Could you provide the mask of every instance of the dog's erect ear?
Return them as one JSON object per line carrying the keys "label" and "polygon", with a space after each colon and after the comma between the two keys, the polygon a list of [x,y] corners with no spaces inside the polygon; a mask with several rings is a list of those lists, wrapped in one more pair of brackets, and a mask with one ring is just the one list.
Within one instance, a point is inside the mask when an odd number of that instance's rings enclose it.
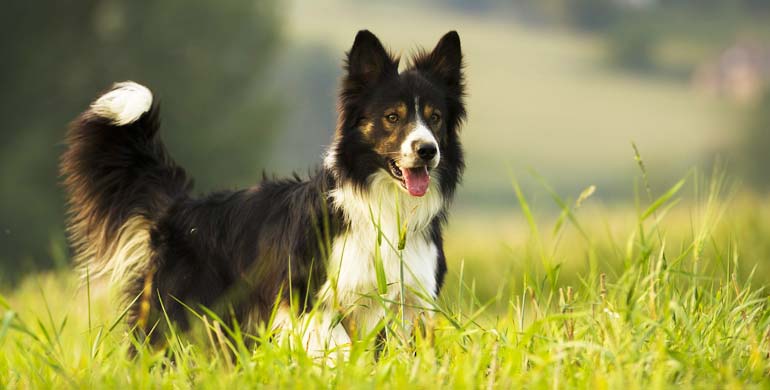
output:
{"label": "dog's erect ear", "polygon": [[367,30],[360,30],[356,36],[352,48],[348,53],[347,64],[348,77],[367,84],[371,84],[381,80],[388,76],[397,75],[397,62],[390,56],[376,36]]}
{"label": "dog's erect ear", "polygon": [[414,67],[419,70],[433,74],[451,88],[461,88],[462,80],[462,55],[459,34],[455,31],[450,31],[441,38],[432,52],[425,54],[418,55],[413,61]]}

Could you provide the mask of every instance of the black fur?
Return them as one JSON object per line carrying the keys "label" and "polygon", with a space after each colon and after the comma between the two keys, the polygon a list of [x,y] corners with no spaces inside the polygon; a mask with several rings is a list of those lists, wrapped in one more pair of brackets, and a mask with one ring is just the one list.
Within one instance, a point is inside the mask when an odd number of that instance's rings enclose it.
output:
{"label": "black fur", "polygon": [[[463,68],[458,33],[447,33],[432,52],[419,54],[403,72],[398,73],[398,60],[389,55],[377,38],[368,31],[360,31],[348,56],[339,96],[339,121],[332,149],[333,164],[317,170],[307,179],[264,180],[253,188],[232,192],[222,192],[195,199],[190,194],[192,183],[181,169],[169,158],[158,134],[160,109],[155,105],[132,124],[118,126],[88,110],[71,125],[67,139],[68,149],[62,157],[61,169],[70,204],[70,230],[75,250],[88,267],[100,268],[112,245],[121,238],[121,228],[130,218],[138,216],[150,222],[150,257],[138,275],[131,274],[124,292],[128,299],[141,296],[131,308],[129,322],[146,332],[162,320],[161,304],[170,318],[184,330],[190,326],[188,313],[180,301],[196,309],[201,304],[243,324],[250,317],[265,321],[277,300],[288,301],[290,291],[299,298],[301,312],[311,306],[320,285],[326,280],[325,267],[330,245],[347,227],[342,215],[329,200],[329,191],[347,182],[366,192],[367,178],[379,169],[388,169],[370,137],[360,127],[377,119],[376,109],[393,100],[413,101],[415,96],[422,97],[443,110],[445,119],[437,133],[441,157],[438,168],[445,207],[430,224],[429,236],[439,249],[436,277],[439,289],[447,272],[441,233],[449,204],[461,177],[464,165],[458,130],[465,117]],[[148,318],[143,318],[142,303],[149,303]]]}

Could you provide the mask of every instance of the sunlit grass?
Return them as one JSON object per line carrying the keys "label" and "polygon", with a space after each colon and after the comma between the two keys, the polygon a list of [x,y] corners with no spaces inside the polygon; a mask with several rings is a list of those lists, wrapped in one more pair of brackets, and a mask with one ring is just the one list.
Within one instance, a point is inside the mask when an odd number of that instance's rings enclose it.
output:
{"label": "sunlit grass", "polygon": [[[372,336],[353,345],[350,360],[322,364],[285,342],[279,343],[265,330],[229,328],[202,309],[195,333],[168,333],[166,348],[148,348],[130,339],[121,317],[126,307],[115,306],[105,284],[84,285],[68,270],[32,276],[0,300],[0,383],[7,388],[182,388],[296,387],[468,387],[507,388],[516,387],[645,388],[683,386],[708,387],[754,383],[768,386],[770,318],[765,291],[757,285],[768,276],[753,274],[763,252],[770,225],[761,218],[769,212],[759,201],[735,196],[720,170],[706,179],[695,172],[667,190],[648,190],[643,177],[638,177],[638,205],[613,211],[600,219],[601,209],[591,206],[592,188],[569,199],[551,191],[543,180],[543,190],[562,210],[551,217],[540,217],[514,181],[523,228],[504,230],[518,236],[506,242],[482,234],[496,229],[467,224],[476,231],[460,236],[456,229],[448,238],[451,270],[433,320],[426,321],[411,343],[393,335],[375,359]],[[139,349],[135,359],[128,356],[132,344]]]}

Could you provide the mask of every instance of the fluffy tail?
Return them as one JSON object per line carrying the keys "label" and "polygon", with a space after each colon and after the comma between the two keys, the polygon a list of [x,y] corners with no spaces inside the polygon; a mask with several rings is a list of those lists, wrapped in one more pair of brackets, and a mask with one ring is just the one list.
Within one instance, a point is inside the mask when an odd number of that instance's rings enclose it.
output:
{"label": "fluffy tail", "polygon": [[158,108],[149,89],[134,82],[123,82],[114,84],[111,90],[100,97],[70,125],[66,140],[68,148],[61,158],[60,169],[68,195],[69,209],[68,232],[75,251],[76,264],[93,278],[109,275],[111,281],[127,281],[127,276],[150,273],[150,230],[155,221],[175,199],[186,194],[191,186],[184,171],[171,160],[158,136],[159,123]]}

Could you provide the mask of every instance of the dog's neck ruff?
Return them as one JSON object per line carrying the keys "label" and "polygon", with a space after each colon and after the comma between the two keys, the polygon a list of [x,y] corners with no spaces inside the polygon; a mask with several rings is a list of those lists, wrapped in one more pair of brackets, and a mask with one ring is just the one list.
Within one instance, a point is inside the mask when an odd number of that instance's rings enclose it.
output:
{"label": "dog's neck ruff", "polygon": [[356,186],[352,183],[343,182],[331,191],[329,195],[333,207],[341,211],[351,230],[364,229],[368,228],[376,230],[378,226],[386,237],[398,239],[398,232],[406,232],[407,235],[424,233],[429,229],[432,221],[441,211],[444,206],[444,202],[439,183],[439,178],[434,176],[427,193],[422,197],[415,197],[410,195],[384,171],[378,171],[369,177],[367,185],[362,188]]}

